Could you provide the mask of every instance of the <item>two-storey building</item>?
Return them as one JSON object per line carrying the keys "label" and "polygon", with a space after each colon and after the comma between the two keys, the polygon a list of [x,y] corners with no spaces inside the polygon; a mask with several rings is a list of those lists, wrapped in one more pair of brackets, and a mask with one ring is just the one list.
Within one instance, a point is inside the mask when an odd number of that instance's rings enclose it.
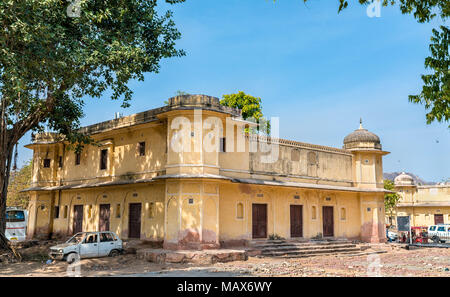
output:
{"label": "two-storey building", "polygon": [[446,183],[431,185],[418,185],[411,176],[403,172],[394,179],[395,189],[401,197],[393,214],[394,217],[390,220],[395,222],[397,216],[409,216],[411,219],[411,226],[426,227],[436,224],[450,224],[450,184]]}
{"label": "two-storey building", "polygon": [[66,236],[80,231],[111,230],[126,240],[133,238],[161,243],[167,248],[207,248],[243,244],[254,239],[267,238],[273,234],[288,238],[305,238],[322,237],[359,239],[370,242],[385,241],[382,156],[388,153],[382,150],[380,140],[376,135],[360,127],[345,138],[343,149],[248,134],[254,123],[242,120],[240,110],[220,105],[217,98],[201,95],[186,95],[170,98],[167,106],[81,128],[81,132],[89,134],[96,143],[84,146],[80,153],[69,149],[62,136],[51,133],[36,134],[27,147],[33,150],[33,186],[27,190],[30,196],[28,237]]}

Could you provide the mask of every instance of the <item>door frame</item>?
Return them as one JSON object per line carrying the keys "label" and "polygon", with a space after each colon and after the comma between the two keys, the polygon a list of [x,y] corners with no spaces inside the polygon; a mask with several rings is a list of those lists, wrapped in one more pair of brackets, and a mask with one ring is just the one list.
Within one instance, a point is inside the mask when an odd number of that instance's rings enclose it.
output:
{"label": "door frame", "polygon": [[[336,227],[335,220],[335,209],[334,205],[322,205],[322,236],[325,237],[335,237],[335,225]],[[325,235],[324,228],[325,223],[324,208],[331,208],[332,210],[331,215],[332,213],[332,221],[331,219],[332,225],[332,235]]]}
{"label": "door frame", "polygon": [[[290,238],[300,238],[304,238],[304,205],[302,204],[289,204],[289,213],[290,219],[289,217],[290,227]],[[300,206],[301,208],[301,236],[299,237],[298,236],[294,237],[292,235],[292,225],[291,208],[293,206]]]}
{"label": "door frame", "polygon": [[[140,239],[141,235],[142,223],[142,202],[130,202],[128,205],[128,238]],[[130,231],[131,213],[131,205],[138,205],[140,206],[139,221],[140,228],[139,229],[139,237],[130,237]]]}
{"label": "door frame", "polygon": [[[252,233],[251,238],[254,239],[263,239],[268,238],[268,203],[264,203],[262,202],[260,203],[252,203],[252,213],[251,211],[252,217],[252,221],[251,219],[252,225]],[[265,223],[265,237],[254,237],[253,230],[254,215],[253,212],[253,205],[264,205],[266,210]]]}
{"label": "door frame", "polygon": [[[436,225],[440,224],[444,224],[445,220],[444,219],[444,215],[442,214],[435,214],[433,215],[434,219],[434,224]],[[437,223],[436,220],[436,216],[440,217],[441,219],[442,217],[442,223]]]}
{"label": "door frame", "polygon": [[[111,204],[109,203],[102,203],[104,204],[99,204],[99,216],[98,227],[98,231],[111,231],[109,230],[111,226],[110,227],[111,219]],[[101,214],[102,206],[104,206],[107,205],[108,207],[109,216],[108,217],[108,230],[101,230],[101,218],[102,218]]]}
{"label": "door frame", "polygon": [[[79,232],[83,232],[83,228],[84,214],[84,204],[74,204],[73,207],[73,211],[72,228],[72,235],[74,235]],[[77,220],[75,209],[77,207],[81,207],[81,231],[79,231],[75,232],[75,223]]]}

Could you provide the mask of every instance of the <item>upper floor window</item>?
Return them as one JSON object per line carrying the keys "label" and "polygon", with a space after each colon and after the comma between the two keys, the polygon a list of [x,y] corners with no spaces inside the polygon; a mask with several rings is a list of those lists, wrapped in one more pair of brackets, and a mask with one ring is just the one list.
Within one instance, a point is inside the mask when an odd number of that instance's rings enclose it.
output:
{"label": "upper floor window", "polygon": [[139,156],[145,156],[146,143],[144,142],[139,142],[138,145],[138,150]]}
{"label": "upper floor window", "polygon": [[101,149],[100,162],[100,170],[103,170],[107,169],[108,150],[107,149],[103,149],[102,151]]}
{"label": "upper floor window", "polygon": [[62,156],[59,156],[58,163],[58,167],[61,168],[63,167],[63,160]]}
{"label": "upper floor window", "polygon": [[47,158],[46,157],[43,161],[43,167],[45,168],[49,168],[50,166],[51,160]]}
{"label": "upper floor window", "polygon": [[81,154],[80,152],[76,152],[75,155],[75,165],[80,165],[81,158]]}

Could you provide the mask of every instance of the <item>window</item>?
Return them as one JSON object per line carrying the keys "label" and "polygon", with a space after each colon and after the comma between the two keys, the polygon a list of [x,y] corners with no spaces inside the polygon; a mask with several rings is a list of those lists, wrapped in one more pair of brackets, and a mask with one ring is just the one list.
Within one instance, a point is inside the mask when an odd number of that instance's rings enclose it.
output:
{"label": "window", "polygon": [[116,214],[116,218],[120,218],[121,205],[119,204],[117,204],[116,207],[116,212],[115,210]]}
{"label": "window", "polygon": [[64,207],[64,218],[67,218],[68,212],[68,207],[66,204]]}
{"label": "window", "polygon": [[54,218],[57,219],[59,218],[59,210],[60,212],[59,206],[55,206],[55,209]]}
{"label": "window", "polygon": [[59,156],[58,161],[58,167],[61,168],[63,167],[63,161],[62,156]]}
{"label": "window", "polygon": [[244,215],[244,208],[243,203],[239,202],[237,205],[236,215],[237,219],[243,219]]}
{"label": "window", "polygon": [[317,219],[316,206],[312,206],[312,211],[311,216],[313,220]]}
{"label": "window", "polygon": [[6,222],[24,222],[25,220],[25,216],[24,211],[18,210],[11,210],[6,212]]}
{"label": "window", "polygon": [[220,143],[219,152],[226,152],[226,139],[224,138],[220,138]]}
{"label": "window", "polygon": [[346,220],[346,209],[345,208],[341,208],[341,220]]}
{"label": "window", "polygon": [[139,156],[145,156],[146,143],[144,142],[139,142],[138,144],[138,148]]}
{"label": "window", "polygon": [[75,165],[80,165],[81,158],[81,154],[80,152],[76,152],[75,155]]}
{"label": "window", "polygon": [[109,242],[114,241],[114,239],[111,233],[101,233],[100,236],[100,242]]}
{"label": "window", "polygon": [[49,168],[50,166],[50,159],[47,159],[47,158],[43,160],[43,167],[45,168]]}
{"label": "window", "polygon": [[101,149],[100,164],[100,170],[104,170],[107,169],[107,165],[108,151],[107,149],[103,149],[102,151]]}
{"label": "window", "polygon": [[439,226],[441,227],[438,227],[437,231],[441,231],[444,232],[445,231],[445,227],[443,226]]}
{"label": "window", "polygon": [[98,242],[97,235],[98,234],[91,234],[87,236],[84,242],[85,243],[96,243]]}

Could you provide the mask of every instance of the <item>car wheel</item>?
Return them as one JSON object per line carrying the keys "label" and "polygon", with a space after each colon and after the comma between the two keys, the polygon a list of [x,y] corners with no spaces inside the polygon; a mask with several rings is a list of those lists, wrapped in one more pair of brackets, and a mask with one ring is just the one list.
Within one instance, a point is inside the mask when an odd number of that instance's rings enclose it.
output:
{"label": "car wheel", "polygon": [[114,257],[119,256],[120,252],[119,251],[114,249],[115,250],[111,250],[109,255],[110,257]]}
{"label": "car wheel", "polygon": [[80,258],[79,255],[76,253],[69,253],[71,254],[67,255],[66,259],[67,263],[71,264],[78,260],[79,262]]}
{"label": "car wheel", "polygon": [[436,243],[440,243],[440,241],[439,237],[435,236],[433,236],[432,239],[433,242]]}

